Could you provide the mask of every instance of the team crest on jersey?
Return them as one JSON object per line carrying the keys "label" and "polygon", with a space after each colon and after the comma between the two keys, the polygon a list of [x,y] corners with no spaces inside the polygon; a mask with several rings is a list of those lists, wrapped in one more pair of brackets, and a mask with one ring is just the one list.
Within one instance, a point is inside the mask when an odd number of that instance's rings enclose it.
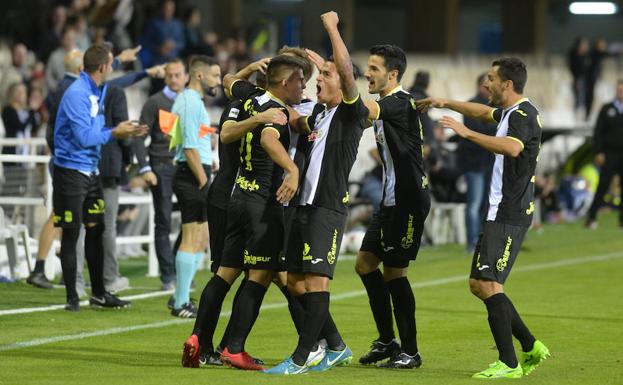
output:
{"label": "team crest on jersey", "polygon": [[615,117],[616,115],[616,110],[614,108],[610,108],[607,113],[608,115],[608,117]]}
{"label": "team crest on jersey", "polygon": [[308,140],[309,142],[313,142],[317,140],[322,138],[324,133],[323,132],[322,130],[314,130],[313,132],[312,130],[308,136]]}
{"label": "team crest on jersey", "polygon": [[376,142],[382,145],[386,144],[385,143],[385,136],[383,132],[382,132],[375,135]]}

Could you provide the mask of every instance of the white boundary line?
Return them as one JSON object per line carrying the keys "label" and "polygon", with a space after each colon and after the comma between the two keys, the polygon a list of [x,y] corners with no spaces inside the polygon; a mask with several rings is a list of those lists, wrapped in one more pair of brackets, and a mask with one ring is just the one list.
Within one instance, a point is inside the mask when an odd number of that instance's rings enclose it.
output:
{"label": "white boundary line", "polygon": [[[111,335],[125,333],[134,331],[151,329],[192,322],[195,320],[190,319],[172,319],[174,320],[162,321],[153,323],[107,329],[90,332],[36,339],[32,340],[3,345],[0,345],[0,351],[8,351],[28,347],[37,346],[59,342],[78,340],[93,337]],[[543,263],[539,263],[515,268],[514,273],[548,269],[597,262],[606,261],[623,257],[623,252],[616,252],[607,254],[594,256],[588,256]],[[411,285],[413,289],[435,286],[464,281],[468,279],[466,275],[460,275],[415,283]],[[331,296],[331,301],[337,301],[365,295],[366,290],[357,290]],[[274,303],[262,305],[261,311],[287,307],[287,303]],[[220,318],[227,317],[232,313],[229,311],[221,313]]]}

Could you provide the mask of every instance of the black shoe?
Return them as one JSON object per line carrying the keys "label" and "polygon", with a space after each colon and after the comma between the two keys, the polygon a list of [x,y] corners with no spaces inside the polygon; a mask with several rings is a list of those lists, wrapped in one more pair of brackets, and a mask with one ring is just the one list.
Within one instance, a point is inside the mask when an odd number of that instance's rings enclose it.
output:
{"label": "black shoe", "polygon": [[171,311],[171,315],[182,318],[196,318],[197,316],[197,310],[195,306],[192,302],[185,303],[180,309],[176,309],[174,307]]}
{"label": "black shoe", "polygon": [[201,365],[203,365],[222,366],[223,364],[220,358],[220,353],[212,352],[208,351],[206,352],[202,352],[199,357],[199,361]]}
{"label": "black shoe", "polygon": [[405,369],[409,369],[418,368],[421,366],[422,362],[419,352],[412,356],[409,355],[403,352],[395,355],[386,362],[378,365],[382,368]]}
{"label": "black shoe", "polygon": [[92,296],[89,301],[90,306],[98,308],[115,308],[113,309],[127,308],[131,306],[131,302],[129,301],[123,300],[116,296],[110,293],[106,292],[103,297],[98,297]]}
{"label": "black shoe", "polygon": [[44,274],[40,272],[35,272],[33,271],[29,276],[26,281],[27,283],[39,288],[46,289],[51,289],[54,287],[53,286]]}
{"label": "black shoe", "polygon": [[169,310],[173,310],[174,309],[175,299],[173,295],[171,295],[167,302],[167,307]]}
{"label": "black shoe", "polygon": [[400,346],[397,341],[394,339],[387,344],[383,343],[378,340],[373,341],[370,351],[360,358],[359,361],[362,364],[370,364],[375,363],[381,360],[389,358],[394,356],[400,352]]}
{"label": "black shoe", "polygon": [[74,299],[68,301],[64,308],[64,310],[73,312],[77,312],[80,311],[80,303],[79,299]]}

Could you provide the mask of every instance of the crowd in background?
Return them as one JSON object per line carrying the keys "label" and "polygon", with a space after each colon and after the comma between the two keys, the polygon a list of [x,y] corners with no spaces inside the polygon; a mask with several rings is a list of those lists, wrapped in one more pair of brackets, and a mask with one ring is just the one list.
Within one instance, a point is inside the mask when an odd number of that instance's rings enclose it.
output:
{"label": "crowd in background", "polygon": [[[0,105],[3,127],[0,134],[8,138],[22,138],[43,137],[50,120],[51,99],[66,73],[64,59],[71,50],[86,50],[91,44],[104,41],[112,43],[115,54],[140,44],[139,60],[122,69],[148,68],[178,57],[186,60],[193,55],[202,54],[216,57],[223,74],[235,72],[269,49],[256,40],[258,26],[231,36],[221,36],[215,31],[201,29],[201,13],[199,8],[177,9],[174,1],[163,1],[141,10],[141,16],[137,18],[134,1],[104,1],[74,0],[53,5],[29,36],[4,41],[5,60],[0,69]],[[494,157],[458,137],[447,137],[445,130],[425,114],[422,121],[426,141],[424,154],[434,201],[466,203],[467,249],[473,249],[479,233],[486,204],[487,188]],[[592,110],[594,88],[600,74],[602,60],[609,54],[606,42],[599,38],[591,45],[586,38],[579,38],[569,54],[569,68],[572,73],[576,107],[586,119]],[[577,184],[567,181],[557,188],[555,174],[540,175],[536,182],[544,207],[541,218],[557,222],[565,216],[560,213],[566,208],[575,213],[587,204],[577,202]],[[360,180],[359,197],[374,207],[381,201],[383,173],[378,152],[371,150],[370,155],[377,165]],[[118,213],[119,233],[129,235],[143,232],[150,224],[140,207],[121,206]],[[122,191],[142,193],[148,188],[141,178],[126,177],[132,156],[125,153],[123,166],[119,168]],[[434,81],[426,71],[419,71],[408,90],[416,100],[427,97],[429,82]],[[473,101],[487,103],[487,90],[483,87],[484,79],[482,74],[476,81]],[[495,126],[466,121],[467,126],[482,133],[495,134]],[[27,154],[28,145],[2,147],[3,154]],[[131,256],[145,254],[138,246],[125,246],[117,253]],[[151,79],[149,95],[163,89],[163,80]],[[223,93],[209,102],[217,105],[225,103]],[[140,31],[135,37],[129,32],[131,23],[133,31]]]}

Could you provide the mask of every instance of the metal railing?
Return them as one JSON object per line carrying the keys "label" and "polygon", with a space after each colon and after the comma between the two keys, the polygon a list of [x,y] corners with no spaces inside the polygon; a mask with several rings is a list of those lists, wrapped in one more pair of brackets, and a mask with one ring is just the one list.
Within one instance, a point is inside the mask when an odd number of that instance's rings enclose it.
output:
{"label": "metal railing", "polygon": [[[41,138],[24,139],[10,138],[0,138],[0,148],[3,146],[13,146],[27,144],[32,145],[30,151],[31,155],[18,155],[0,154],[0,165],[5,163],[40,164],[45,165],[45,187],[43,192],[43,196],[37,197],[11,196],[0,196],[0,205],[19,207],[23,206],[30,207],[39,207],[44,206],[46,210],[46,219],[53,210],[52,197],[52,180],[47,167],[51,159],[50,155],[36,155],[37,148],[46,145],[45,139]],[[150,193],[146,193],[142,195],[120,195],[119,200],[119,205],[126,205],[130,204],[139,205],[147,204],[149,208],[148,227],[148,231],[147,235],[125,236],[116,237],[116,245],[141,244],[148,244],[148,271],[147,276],[154,277],[159,276],[158,263],[155,250],[154,235],[155,212],[152,203],[152,197]],[[29,226],[31,235],[36,234],[34,226]],[[54,257],[54,248],[51,248],[48,258]]]}

